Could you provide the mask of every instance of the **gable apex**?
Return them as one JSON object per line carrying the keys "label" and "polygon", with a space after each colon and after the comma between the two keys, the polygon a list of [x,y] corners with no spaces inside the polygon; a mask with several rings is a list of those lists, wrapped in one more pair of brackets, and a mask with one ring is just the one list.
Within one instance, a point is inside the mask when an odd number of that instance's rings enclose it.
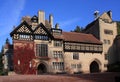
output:
{"label": "gable apex", "polygon": [[102,20],[107,20],[108,22],[112,22],[112,17],[111,19],[110,14],[107,13],[109,12],[106,12],[102,14],[99,18],[104,19]]}
{"label": "gable apex", "polygon": [[[25,27],[27,29],[27,31],[29,31],[29,33],[31,32],[31,33],[33,32],[30,25],[26,21],[24,21],[18,26],[10,34],[11,37],[14,33],[17,33],[19,29],[23,26],[27,26]],[[27,27],[27,28],[26,27]]]}
{"label": "gable apex", "polygon": [[51,31],[47,31],[49,30],[42,24],[44,23],[40,23],[33,31],[33,34],[39,33],[38,34],[42,31],[43,32],[47,35],[50,36],[51,39],[53,39],[53,35],[49,32]]}

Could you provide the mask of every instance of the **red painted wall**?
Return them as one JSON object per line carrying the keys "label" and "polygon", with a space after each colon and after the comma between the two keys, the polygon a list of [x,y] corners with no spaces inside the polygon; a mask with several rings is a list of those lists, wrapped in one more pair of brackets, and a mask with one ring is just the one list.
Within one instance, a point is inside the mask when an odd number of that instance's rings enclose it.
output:
{"label": "red painted wall", "polygon": [[[19,74],[36,74],[36,68],[34,67],[30,67],[30,62],[31,62],[34,57],[35,59],[34,46],[34,42],[30,41],[19,41],[15,40],[13,41],[14,57],[13,56],[14,63],[13,61],[14,65],[14,71]],[[18,64],[18,61],[20,61],[20,64]]]}

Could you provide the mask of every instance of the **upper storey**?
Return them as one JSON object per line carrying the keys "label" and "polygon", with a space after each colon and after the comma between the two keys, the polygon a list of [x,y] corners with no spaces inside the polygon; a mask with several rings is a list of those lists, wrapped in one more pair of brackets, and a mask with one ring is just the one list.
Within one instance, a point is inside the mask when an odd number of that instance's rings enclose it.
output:
{"label": "upper storey", "polygon": [[62,29],[60,29],[58,24],[55,25],[55,28],[53,28],[53,17],[51,14],[49,17],[49,21],[47,20],[45,20],[45,13],[43,11],[39,11],[38,14],[38,16],[34,16],[32,17],[26,16],[22,18],[22,21],[19,26],[18,26],[10,33],[11,37],[15,40],[31,40],[29,41],[38,40],[61,40],[65,42],[80,43],[95,44],[99,44],[101,45],[102,43],[92,35],[90,34],[79,33],[71,32],[63,32]]}

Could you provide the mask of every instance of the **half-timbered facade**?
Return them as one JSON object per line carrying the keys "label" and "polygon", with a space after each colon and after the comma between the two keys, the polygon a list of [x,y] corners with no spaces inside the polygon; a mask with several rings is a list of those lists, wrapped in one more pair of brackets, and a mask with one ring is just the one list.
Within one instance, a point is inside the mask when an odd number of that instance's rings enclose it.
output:
{"label": "half-timbered facade", "polygon": [[16,73],[25,74],[32,74],[51,73],[80,73],[101,72],[105,71],[104,64],[104,55],[102,54],[103,50],[102,42],[97,39],[91,34],[80,33],[70,32],[65,32],[61,29],[60,29],[58,24],[55,25],[55,27],[53,27],[53,19],[52,15],[50,15],[49,20],[45,20],[44,15],[46,14],[42,11],[38,11],[38,16],[28,17],[23,17],[22,20],[21,24],[14,29],[10,34],[13,40],[13,45],[14,53],[13,58],[14,62],[14,70]]}

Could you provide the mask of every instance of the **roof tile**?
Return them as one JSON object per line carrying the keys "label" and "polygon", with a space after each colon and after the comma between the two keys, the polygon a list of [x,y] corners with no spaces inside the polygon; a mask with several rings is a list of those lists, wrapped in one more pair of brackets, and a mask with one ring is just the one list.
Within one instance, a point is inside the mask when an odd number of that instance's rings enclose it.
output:
{"label": "roof tile", "polygon": [[65,41],[77,42],[88,43],[102,44],[102,42],[97,39],[91,34],[80,33],[72,32],[62,32],[62,35],[60,36],[54,36],[54,38],[59,39],[63,39]]}

